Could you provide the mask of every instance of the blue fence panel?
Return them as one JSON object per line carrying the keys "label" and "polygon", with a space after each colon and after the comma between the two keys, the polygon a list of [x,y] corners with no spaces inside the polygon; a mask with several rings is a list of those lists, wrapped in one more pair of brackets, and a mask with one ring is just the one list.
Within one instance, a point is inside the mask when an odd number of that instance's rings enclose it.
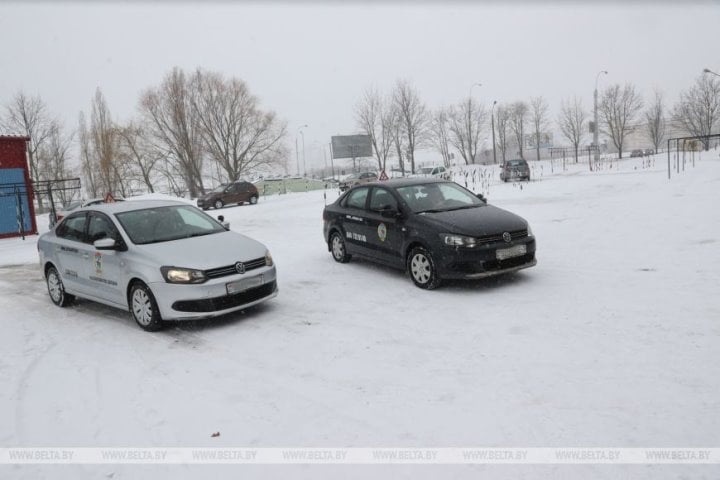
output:
{"label": "blue fence panel", "polygon": [[0,169],[0,234],[19,233],[19,228],[17,219],[18,211],[17,192],[16,187],[19,189],[22,208],[23,220],[23,225],[25,232],[29,232],[32,228],[27,189],[25,185],[25,173],[23,169],[20,168],[16,169]]}

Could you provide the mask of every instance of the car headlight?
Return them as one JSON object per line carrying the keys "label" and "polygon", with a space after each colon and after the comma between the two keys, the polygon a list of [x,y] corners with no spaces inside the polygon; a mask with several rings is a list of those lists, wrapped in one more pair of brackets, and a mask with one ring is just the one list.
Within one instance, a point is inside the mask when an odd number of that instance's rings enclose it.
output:
{"label": "car headlight", "polygon": [[527,229],[527,233],[529,237],[530,237],[534,236],[533,232],[529,224],[528,223]]}
{"label": "car headlight", "polygon": [[203,271],[199,270],[175,267],[161,267],[161,272],[166,282],[170,283],[189,284],[205,282],[207,279]]}
{"label": "car headlight", "polygon": [[459,246],[471,248],[475,247],[477,244],[476,239],[473,237],[464,236],[455,234],[441,234],[440,236],[442,241],[445,245],[452,246]]}
{"label": "car headlight", "polygon": [[273,263],[273,259],[269,251],[266,251],[265,256],[265,265],[268,266],[273,266],[274,262]]}

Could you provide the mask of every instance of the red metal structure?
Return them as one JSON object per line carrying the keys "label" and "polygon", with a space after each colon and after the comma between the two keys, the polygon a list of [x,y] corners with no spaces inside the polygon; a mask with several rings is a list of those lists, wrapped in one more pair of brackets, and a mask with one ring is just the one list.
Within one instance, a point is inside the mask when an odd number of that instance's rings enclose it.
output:
{"label": "red metal structure", "polygon": [[37,234],[37,229],[33,199],[34,195],[28,164],[28,147],[29,137],[21,136],[0,136],[0,238]]}

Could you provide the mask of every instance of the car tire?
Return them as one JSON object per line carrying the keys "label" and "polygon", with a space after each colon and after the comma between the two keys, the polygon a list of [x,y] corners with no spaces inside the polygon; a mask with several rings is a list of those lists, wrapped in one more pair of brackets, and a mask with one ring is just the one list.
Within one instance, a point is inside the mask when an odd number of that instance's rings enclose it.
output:
{"label": "car tire", "polygon": [[416,247],[411,250],[407,260],[407,269],[413,281],[417,287],[424,289],[431,290],[440,286],[441,280],[438,275],[432,255],[428,250],[422,247]]}
{"label": "car tire", "polygon": [[335,261],[341,263],[345,263],[349,262],[352,257],[351,255],[347,253],[346,245],[343,236],[339,232],[335,231],[330,236],[330,247],[332,256]]}
{"label": "car tire", "polygon": [[206,206],[202,207],[203,212],[204,211],[208,210],[209,207],[204,207]]}
{"label": "car tire", "polygon": [[214,204],[213,203],[215,209],[221,209],[224,205],[223,201],[219,199],[215,201]]}
{"label": "car tire", "polygon": [[150,289],[143,282],[137,281],[132,284],[129,295],[129,307],[132,317],[143,330],[150,331],[157,331],[164,327],[157,303]]}
{"label": "car tire", "polygon": [[54,266],[50,266],[46,273],[46,281],[50,298],[54,304],[60,307],[65,307],[71,303],[74,299],[74,296],[66,293],[64,287],[61,277],[57,270]]}
{"label": "car tire", "polygon": [[256,205],[258,202],[258,196],[256,195],[254,195],[250,197],[250,199],[249,203],[252,205]]}

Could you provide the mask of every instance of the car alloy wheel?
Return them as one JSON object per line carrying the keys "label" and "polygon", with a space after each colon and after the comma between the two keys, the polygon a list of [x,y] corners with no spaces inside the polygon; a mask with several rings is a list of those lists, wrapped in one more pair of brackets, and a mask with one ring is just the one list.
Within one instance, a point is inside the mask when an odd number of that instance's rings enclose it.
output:
{"label": "car alloy wheel", "polygon": [[130,296],[130,308],[132,316],[140,327],[148,331],[156,331],[162,328],[162,322],[156,302],[149,288],[142,283],[137,282],[132,285]]}
{"label": "car alloy wheel", "polygon": [[216,200],[214,203],[214,208],[217,209],[221,209],[224,205],[222,200]]}
{"label": "car alloy wheel", "polygon": [[437,274],[432,256],[425,248],[419,247],[415,247],[411,252],[408,258],[408,269],[412,279],[416,286],[425,289],[432,289],[436,288],[440,285],[441,281]]}
{"label": "car alloy wheel", "polygon": [[48,289],[48,292],[52,302],[57,306],[64,307],[72,301],[74,297],[71,295],[65,293],[64,285],[60,276],[55,267],[50,267],[47,272],[46,280]]}
{"label": "car alloy wheel", "polygon": [[342,263],[347,263],[351,259],[351,255],[347,254],[345,242],[342,236],[338,232],[334,232],[331,236],[331,249],[332,255],[335,261]]}

